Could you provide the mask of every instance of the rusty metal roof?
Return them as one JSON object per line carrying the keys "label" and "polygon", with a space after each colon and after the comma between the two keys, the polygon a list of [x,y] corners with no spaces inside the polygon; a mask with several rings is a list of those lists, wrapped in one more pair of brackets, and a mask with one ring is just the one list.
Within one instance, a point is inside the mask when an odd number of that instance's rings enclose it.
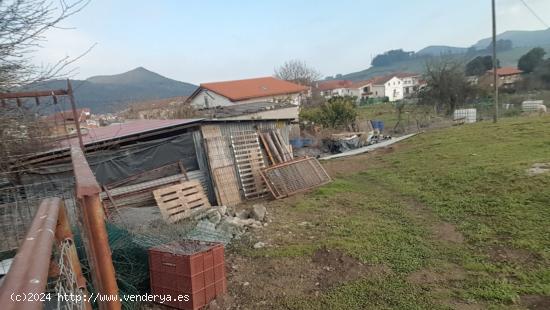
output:
{"label": "rusty metal roof", "polygon": [[[85,145],[88,145],[96,143],[134,135],[141,134],[167,128],[193,124],[194,123],[198,123],[203,119],[178,119],[176,120],[135,120],[117,124],[112,124],[105,127],[91,128],[85,133],[83,133],[83,141]],[[79,146],[78,139],[79,138],[75,137],[68,140],[60,141],[61,146],[65,147],[72,146]]]}

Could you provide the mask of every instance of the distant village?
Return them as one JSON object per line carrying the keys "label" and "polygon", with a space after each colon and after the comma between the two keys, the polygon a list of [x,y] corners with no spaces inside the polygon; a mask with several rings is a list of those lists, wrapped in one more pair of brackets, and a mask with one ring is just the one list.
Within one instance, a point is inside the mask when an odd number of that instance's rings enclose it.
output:
{"label": "distant village", "polygon": [[[78,109],[78,120],[84,133],[89,129],[96,128],[138,119],[162,119],[195,118],[238,120],[251,119],[291,119],[298,120],[300,106],[317,96],[327,99],[334,97],[353,97],[358,105],[363,103],[394,102],[406,99],[414,99],[427,84],[423,79],[421,74],[401,72],[360,81],[342,80],[324,80],[315,82],[313,86],[304,86],[272,77],[265,77],[217,82],[202,83],[191,96],[183,96],[137,102],[132,103],[118,113],[94,114],[86,107]],[[42,118],[50,125],[52,135],[62,138],[76,134],[73,111],[63,111]],[[515,67],[503,67],[497,69],[499,88],[512,90],[521,80],[523,72]],[[493,88],[493,72],[489,69],[485,74],[478,76],[467,76],[468,83],[488,89]]]}

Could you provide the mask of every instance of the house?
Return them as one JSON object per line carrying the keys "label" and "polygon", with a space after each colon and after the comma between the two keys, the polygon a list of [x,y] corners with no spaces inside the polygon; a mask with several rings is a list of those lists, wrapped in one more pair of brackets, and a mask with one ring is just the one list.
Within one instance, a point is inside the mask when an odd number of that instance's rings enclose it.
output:
{"label": "house", "polygon": [[[47,125],[50,130],[50,134],[53,136],[64,136],[74,134],[76,133],[76,125],[74,115],[72,110],[67,110],[43,117],[42,119]],[[87,128],[91,128],[98,127],[98,124],[91,117],[91,112],[89,108],[84,108],[80,109],[77,109],[76,113],[78,118],[78,122],[82,130],[86,130]]]}
{"label": "house", "polygon": [[324,81],[317,84],[316,87],[320,92],[323,97],[328,98],[339,96],[354,96],[358,95],[354,91],[352,87],[353,83],[352,81],[344,80],[331,80],[329,81]]}
{"label": "house", "polygon": [[358,100],[371,97],[372,93],[373,79],[368,80],[358,81],[352,83],[351,87],[356,96],[357,96]]}
{"label": "house", "polygon": [[391,102],[403,99],[415,95],[424,84],[419,74],[413,73],[400,72],[380,77],[377,77],[364,83],[370,88],[370,97],[379,98],[387,97]]}
{"label": "house", "polygon": [[272,77],[263,77],[258,78],[208,83],[204,83],[190,96],[186,102],[199,109],[231,106],[242,104],[260,102],[271,102],[290,103],[299,106],[310,88]]}
{"label": "house", "polygon": [[[502,67],[497,69],[497,82],[499,88],[509,89],[513,89],[520,80],[521,82],[523,71],[515,67]],[[488,70],[483,76],[479,78],[479,84],[486,87],[494,87],[494,70]]]}
{"label": "house", "polygon": [[404,97],[408,97],[412,96],[417,93],[420,88],[422,84],[421,75],[414,73],[397,73],[396,75],[402,82],[403,91],[402,92]]}
{"label": "house", "polygon": [[387,76],[375,78],[372,82],[372,97],[378,98],[382,98],[387,97],[391,103],[392,102],[404,99],[403,86],[403,81],[398,77],[394,75],[387,75]]}

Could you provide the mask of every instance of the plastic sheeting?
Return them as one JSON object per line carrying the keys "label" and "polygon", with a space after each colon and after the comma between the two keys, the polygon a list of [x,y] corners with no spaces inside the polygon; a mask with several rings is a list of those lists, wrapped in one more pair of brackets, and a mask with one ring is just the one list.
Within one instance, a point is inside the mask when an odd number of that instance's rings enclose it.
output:
{"label": "plastic sheeting", "polygon": [[[150,170],[181,160],[187,171],[198,170],[199,166],[196,158],[195,145],[193,139],[193,133],[189,132],[174,137],[139,143],[125,147],[99,151],[85,155],[100,185],[117,181],[138,173]],[[35,183],[41,183],[41,190],[45,186],[56,187],[56,183],[62,182],[71,184],[73,178],[72,165],[69,158],[65,163],[53,165],[37,167],[26,173],[21,178],[24,184]]]}

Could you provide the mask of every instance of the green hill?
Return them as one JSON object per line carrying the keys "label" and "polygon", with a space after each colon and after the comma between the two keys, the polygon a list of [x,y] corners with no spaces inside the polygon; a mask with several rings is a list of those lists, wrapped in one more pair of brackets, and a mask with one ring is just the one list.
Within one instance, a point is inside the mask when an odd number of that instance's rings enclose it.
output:
{"label": "green hill", "polygon": [[[121,74],[113,75],[97,76],[91,77],[85,80],[71,80],[73,87],[77,103],[79,107],[88,107],[95,113],[105,113],[118,111],[128,103],[132,102],[166,98],[181,96],[188,96],[195,90],[197,86],[167,78],[141,67],[135,69]],[[37,90],[42,89],[53,89],[66,88],[66,80],[53,80],[27,87],[27,89]]]}
{"label": "green hill", "polygon": [[[473,45],[478,51],[473,53],[467,53],[469,48],[440,45],[433,45],[424,48],[415,53],[415,58],[404,61],[395,62],[390,65],[376,67],[372,66],[364,70],[343,75],[340,79],[357,80],[363,80],[378,76],[386,75],[397,72],[411,72],[420,74],[424,72],[427,61],[433,60],[437,61],[441,57],[451,58],[460,61],[467,62],[473,58],[478,56],[491,55],[486,49],[491,42],[491,38],[486,38],[479,41]],[[531,31],[507,31],[498,35],[496,39],[511,40],[514,48],[504,52],[499,52],[498,57],[502,66],[517,66],[517,60],[531,49],[535,47],[543,47],[550,56],[550,28],[545,30]]]}
{"label": "green hill", "polygon": [[[531,31],[507,31],[497,35],[497,40],[511,40],[514,47],[533,47],[541,45],[550,45],[550,28],[545,30]],[[479,49],[484,49],[491,44],[491,38],[486,38],[479,41],[475,44],[473,46]]]}
{"label": "green hill", "polygon": [[[479,51],[474,54],[449,54],[441,56],[422,57],[405,61],[395,63],[389,66],[373,67],[364,70],[343,75],[341,79],[358,80],[365,80],[373,77],[386,75],[397,72],[409,72],[422,74],[425,69],[427,61],[436,61],[442,57],[448,58],[466,63],[467,62],[475,57],[483,55],[489,55],[490,53],[486,51]],[[518,59],[534,47],[517,47],[507,51],[498,53],[497,58],[500,60],[501,66],[517,66]],[[540,46],[546,50],[548,55],[550,55],[550,44]]]}

